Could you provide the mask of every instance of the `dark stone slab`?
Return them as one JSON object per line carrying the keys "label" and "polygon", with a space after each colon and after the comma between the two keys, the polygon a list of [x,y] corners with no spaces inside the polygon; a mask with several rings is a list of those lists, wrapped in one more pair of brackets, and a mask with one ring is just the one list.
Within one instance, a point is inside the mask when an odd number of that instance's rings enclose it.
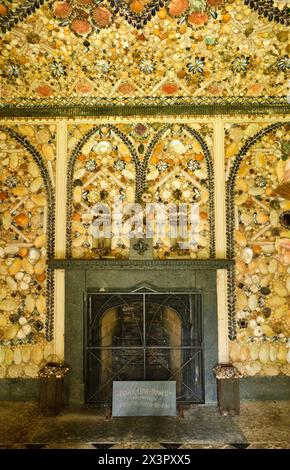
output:
{"label": "dark stone slab", "polygon": [[290,400],[290,377],[284,376],[279,376],[277,377],[250,377],[244,378],[240,380],[240,396],[242,401],[251,400]]}
{"label": "dark stone slab", "polygon": [[113,381],[113,398],[112,415],[113,417],[120,416],[176,416],[176,381]]}
{"label": "dark stone slab", "polygon": [[39,392],[39,379],[20,379],[1,379],[0,384],[0,400],[19,401],[34,401],[38,400]]}

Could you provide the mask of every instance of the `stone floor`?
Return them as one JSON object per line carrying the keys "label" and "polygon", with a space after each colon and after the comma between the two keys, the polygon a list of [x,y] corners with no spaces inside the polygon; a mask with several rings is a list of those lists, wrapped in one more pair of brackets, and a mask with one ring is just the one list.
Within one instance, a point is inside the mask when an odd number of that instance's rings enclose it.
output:
{"label": "stone floor", "polygon": [[239,417],[222,417],[215,406],[198,405],[184,412],[184,417],[170,418],[158,418],[154,417],[138,418],[108,418],[104,413],[95,409],[79,408],[67,408],[55,418],[40,417],[36,403],[0,402],[0,448],[43,448],[48,449],[71,448],[87,449],[104,448],[121,449],[126,448],[149,449],[174,449],[181,448],[186,449],[205,448],[222,449],[245,448],[259,449],[268,448],[279,448],[290,449],[290,401],[266,401],[262,402],[246,402],[241,405],[241,413]]}

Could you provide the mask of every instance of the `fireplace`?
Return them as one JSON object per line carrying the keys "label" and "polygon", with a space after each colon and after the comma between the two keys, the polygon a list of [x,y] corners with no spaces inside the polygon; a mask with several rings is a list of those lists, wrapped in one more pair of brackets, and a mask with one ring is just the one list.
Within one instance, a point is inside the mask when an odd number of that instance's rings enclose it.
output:
{"label": "fireplace", "polygon": [[67,384],[68,400],[70,404],[85,404],[94,406],[111,403],[112,387],[112,380],[176,380],[178,401],[186,403],[216,403],[216,382],[212,370],[218,362],[218,338],[216,281],[217,269],[226,269],[232,265],[232,261],[215,259],[201,260],[144,260],[140,261],[126,260],[50,260],[50,268],[65,270],[65,361],[70,367]]}
{"label": "fireplace", "polygon": [[159,292],[147,287],[141,286],[131,292],[88,293],[87,303],[88,309],[87,314],[85,336],[85,402],[89,405],[110,404],[112,396],[112,381],[168,380],[176,381],[177,401],[185,403],[204,403],[202,340],[202,298],[201,293],[183,292]]}

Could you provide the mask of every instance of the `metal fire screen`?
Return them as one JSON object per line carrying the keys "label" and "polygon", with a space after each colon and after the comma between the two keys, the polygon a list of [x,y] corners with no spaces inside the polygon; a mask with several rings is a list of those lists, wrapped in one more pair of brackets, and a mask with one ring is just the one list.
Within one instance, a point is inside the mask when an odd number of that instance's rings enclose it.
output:
{"label": "metal fire screen", "polygon": [[110,404],[112,399],[112,382],[118,380],[172,380],[176,381],[177,391],[177,401],[185,403],[204,403],[202,321],[202,299],[200,293],[178,292],[161,293],[146,290],[127,293],[88,293],[88,306],[85,336],[85,395],[87,404],[92,405]]}

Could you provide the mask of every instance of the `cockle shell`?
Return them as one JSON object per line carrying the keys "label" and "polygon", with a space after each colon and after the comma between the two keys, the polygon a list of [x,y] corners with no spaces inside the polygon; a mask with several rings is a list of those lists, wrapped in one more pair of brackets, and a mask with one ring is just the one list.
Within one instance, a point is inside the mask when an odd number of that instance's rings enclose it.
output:
{"label": "cockle shell", "polygon": [[111,153],[113,148],[111,143],[107,141],[100,141],[97,145],[93,147],[93,151],[98,154],[103,155],[107,155]]}
{"label": "cockle shell", "polygon": [[177,155],[181,155],[185,153],[187,149],[183,143],[179,140],[175,139],[170,142],[168,146],[168,151],[173,154]]}

